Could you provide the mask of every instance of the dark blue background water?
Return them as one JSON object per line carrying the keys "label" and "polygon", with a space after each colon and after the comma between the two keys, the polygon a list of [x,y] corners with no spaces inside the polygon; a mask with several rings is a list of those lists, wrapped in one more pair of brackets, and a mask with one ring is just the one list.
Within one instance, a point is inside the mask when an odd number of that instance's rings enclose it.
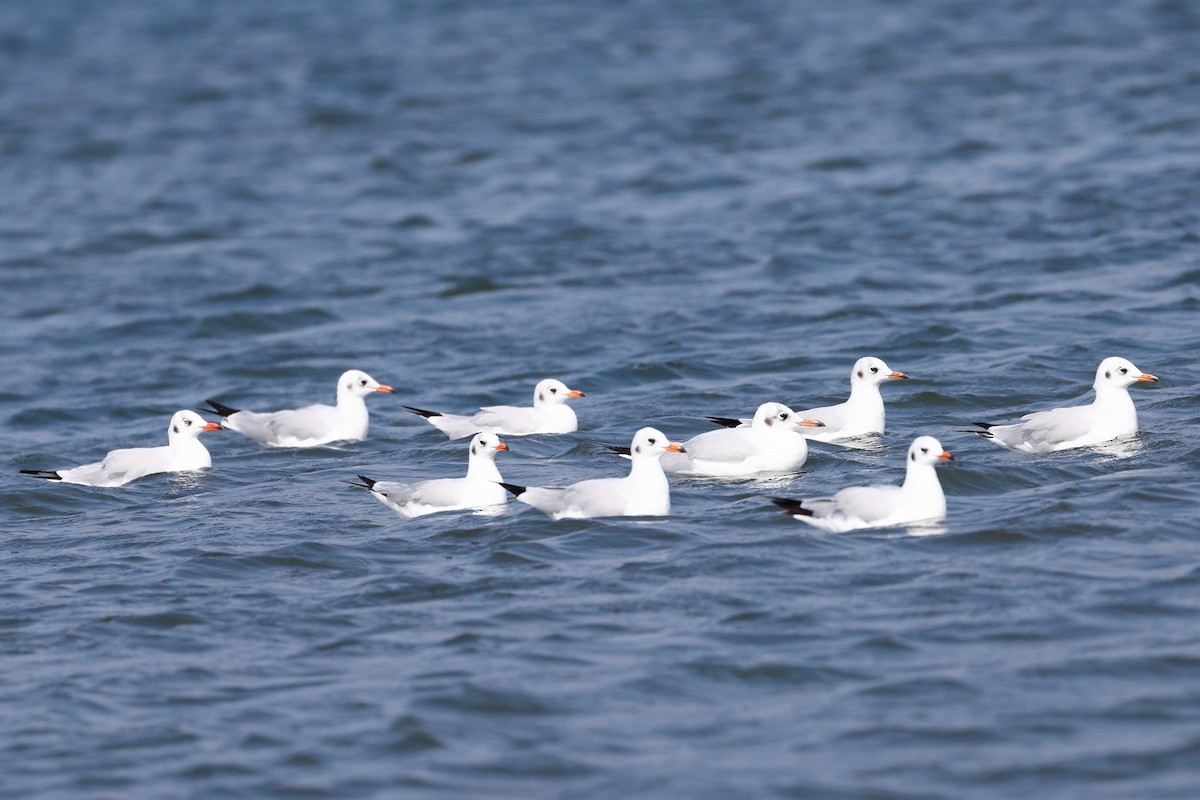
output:
{"label": "dark blue background water", "polygon": [[[10,797],[1195,797],[1200,777],[1200,564],[1196,539],[1200,273],[1200,11],[1191,2],[992,2],[237,3],[13,2],[0,5],[0,414],[4,444],[0,486],[0,793]],[[525,402],[535,380],[551,374],[587,391],[577,435],[514,441],[500,468],[515,483],[561,483],[625,470],[601,450],[650,422],[681,439],[706,429],[703,414],[745,415],[766,399],[810,406],[844,397],[850,363],[871,353],[915,378],[887,388],[889,429],[878,451],[814,454],[802,475],[763,484],[677,481],[669,520],[553,522],[520,505],[498,518],[450,515],[405,522],[346,481],[357,473],[400,480],[460,474],[466,455],[400,405],[467,411],[483,403]],[[114,446],[160,444],[170,413],[210,397],[261,410],[332,399],[335,376],[353,366],[397,387],[398,397],[374,396],[371,438],[337,448],[269,452],[230,432],[206,435],[216,468],[201,475],[151,478],[116,491],[45,484],[15,473],[92,461]],[[781,516],[762,496],[820,494],[854,482],[897,481],[908,440],[936,434],[959,460],[940,470],[951,509],[938,537],[899,530],[824,536]],[[1127,447],[1022,458],[961,432],[962,424],[1085,399],[1096,363],[1121,354],[1163,381],[1135,392],[1143,434]]]}

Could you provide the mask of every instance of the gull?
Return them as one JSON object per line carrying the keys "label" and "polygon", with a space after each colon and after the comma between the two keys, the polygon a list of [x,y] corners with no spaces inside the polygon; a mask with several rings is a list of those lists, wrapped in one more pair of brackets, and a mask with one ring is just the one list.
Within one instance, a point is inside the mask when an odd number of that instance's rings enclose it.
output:
{"label": "gull", "polygon": [[310,447],[337,441],[359,441],[367,436],[369,417],[364,398],[374,392],[394,393],[394,388],[379,383],[368,374],[358,370],[347,370],[338,379],[336,407],[317,403],[303,408],[264,413],[241,410],[227,406],[210,399],[205,401],[215,412],[224,418],[224,427],[234,430],[268,447]]}
{"label": "gull", "polygon": [[905,481],[901,486],[879,485],[846,488],[829,497],[798,500],[785,498],[772,498],[773,502],[785,509],[796,519],[830,532],[842,532],[859,529],[891,526],[943,518],[946,513],[946,500],[934,466],[940,461],[953,459],[936,438],[922,435],[914,440],[908,451]]}
{"label": "gull", "polygon": [[452,439],[466,438],[477,432],[489,432],[510,436],[571,433],[578,428],[576,413],[566,404],[569,399],[585,396],[584,392],[571,389],[560,381],[553,379],[539,381],[534,390],[532,407],[497,406],[484,407],[472,416],[445,414],[409,406],[405,408],[421,416]]}
{"label": "gull", "polygon": [[[849,397],[845,402],[833,406],[813,408],[798,412],[799,416],[818,419],[825,425],[818,430],[804,433],[809,439],[825,442],[832,442],[884,431],[885,412],[880,385],[889,380],[908,379],[906,374],[891,369],[883,360],[873,357],[864,357],[857,360],[853,367],[850,380],[851,390]],[[711,421],[729,427],[749,427],[751,420],[720,417],[708,417]]]}
{"label": "gull", "polygon": [[145,476],[167,472],[192,471],[211,467],[211,455],[198,438],[203,431],[220,430],[222,426],[214,422],[208,422],[192,410],[180,410],[173,415],[168,430],[168,445],[148,448],[129,448],[110,451],[102,461],[68,469],[52,470],[23,470],[19,472],[54,481],[100,487],[118,487]]}
{"label": "gull", "polygon": [[428,480],[413,484],[379,481],[360,475],[361,485],[371,491],[376,498],[406,519],[438,512],[456,510],[480,510],[507,505],[508,493],[501,485],[502,477],[494,461],[498,452],[510,450],[494,433],[479,433],[474,436],[469,447],[468,467],[465,477]]}
{"label": "gull", "polygon": [[[767,473],[785,473],[797,471],[805,462],[808,454],[807,441],[800,431],[804,428],[819,427],[823,424],[815,419],[802,418],[784,404],[769,402],[759,406],[749,427],[725,428],[700,434],[683,443],[683,452],[665,454],[660,461],[667,474],[714,477],[741,477]],[[629,448],[609,446],[610,450],[625,455],[629,455]]]}
{"label": "gull", "polygon": [[631,470],[627,477],[588,480],[563,487],[527,487],[509,483],[500,484],[519,500],[556,519],[576,519],[621,516],[664,516],[670,512],[669,484],[660,462],[662,454],[683,452],[682,446],[669,440],[662,432],[650,427],[638,430],[631,443]]}
{"label": "gull", "polygon": [[1127,388],[1136,383],[1157,382],[1158,377],[1141,371],[1127,359],[1110,356],[1099,363],[1094,381],[1095,399],[1088,405],[1053,409],[1027,414],[1017,423],[1006,425],[978,422],[971,423],[985,430],[972,432],[1013,450],[1028,453],[1041,453],[1094,445],[1136,433],[1138,428],[1137,413]]}

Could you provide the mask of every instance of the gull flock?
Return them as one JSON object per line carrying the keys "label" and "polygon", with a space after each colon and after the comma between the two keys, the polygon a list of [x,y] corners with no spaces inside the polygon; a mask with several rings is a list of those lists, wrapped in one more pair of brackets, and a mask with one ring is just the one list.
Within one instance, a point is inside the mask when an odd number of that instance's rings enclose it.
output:
{"label": "gull flock", "polygon": [[[608,446],[631,461],[624,477],[592,479],[564,486],[525,486],[503,481],[495,458],[510,448],[499,437],[573,433],[579,428],[576,414],[567,402],[586,395],[553,378],[536,384],[532,406],[488,406],[469,416],[404,406],[452,439],[470,438],[466,476],[406,484],[359,476],[359,485],[405,519],[446,511],[499,512],[506,506],[509,495],[557,520],[623,516],[665,516],[671,512],[669,475],[733,479],[795,473],[808,460],[808,440],[835,443],[884,433],[885,413],[881,384],[909,378],[875,357],[863,357],[851,369],[849,398],[841,404],[796,411],[780,402],[763,403],[749,419],[709,417],[719,427],[678,444],[653,427],[639,428],[628,447]],[[191,410],[178,410],[169,421],[167,446],[111,450],[101,462],[54,470],[20,470],[25,474],[50,481],[100,487],[118,487],[145,476],[210,468],[210,455],[199,434],[228,428],[270,448],[301,448],[367,438],[369,418],[366,397],[395,390],[359,370],[348,370],[338,378],[335,406],[320,404],[271,412],[244,411],[209,399],[206,404],[223,422],[210,422]],[[1139,428],[1129,387],[1159,380],[1122,357],[1108,357],[1099,363],[1093,385],[1095,397],[1091,404],[1032,412],[1011,423],[973,422],[970,432],[1018,453],[1044,453],[1091,446],[1133,435]],[[935,466],[953,458],[935,437],[916,436],[906,454],[902,484],[847,487],[826,498],[769,498],[795,519],[831,533],[940,520],[946,515],[946,500]]]}

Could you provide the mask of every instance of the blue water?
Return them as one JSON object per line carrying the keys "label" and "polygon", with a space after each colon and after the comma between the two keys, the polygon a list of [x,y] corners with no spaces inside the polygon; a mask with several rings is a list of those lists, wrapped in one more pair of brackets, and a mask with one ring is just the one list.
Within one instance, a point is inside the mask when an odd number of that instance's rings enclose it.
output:
{"label": "blue water", "polygon": [[[1200,552],[1197,543],[1200,310],[1200,9],[1188,2],[647,2],[163,3],[11,2],[0,5],[0,464],[0,793],[7,797],[1193,798],[1200,783]],[[704,414],[746,415],[767,399],[807,407],[842,400],[853,360],[870,353],[914,377],[886,388],[889,429],[876,450],[814,453],[802,474],[764,482],[674,481],[670,519],[553,522],[516,503],[500,518],[448,514],[405,522],[347,481],[357,474],[402,481],[462,474],[466,453],[400,406],[458,410],[527,400],[535,380],[554,375],[583,390],[578,434],[515,440],[499,462],[506,481],[549,485],[624,471],[604,450],[648,422],[681,439],[707,429]],[[398,389],[373,398],[370,438],[338,447],[272,452],[230,432],[206,434],[215,469],[105,490],[46,484],[16,473],[94,461],[112,447],[161,444],[170,413],[208,398],[259,410],[332,400],[335,376],[355,366]],[[854,483],[900,481],[904,449],[916,434],[936,434],[957,460],[940,468],[950,513],[938,530],[820,534],[780,514],[764,496],[823,494]],[[1121,354],[1163,380],[1134,390],[1143,433],[1120,447],[1021,457],[961,431],[966,423],[1085,400],[1097,362]]]}

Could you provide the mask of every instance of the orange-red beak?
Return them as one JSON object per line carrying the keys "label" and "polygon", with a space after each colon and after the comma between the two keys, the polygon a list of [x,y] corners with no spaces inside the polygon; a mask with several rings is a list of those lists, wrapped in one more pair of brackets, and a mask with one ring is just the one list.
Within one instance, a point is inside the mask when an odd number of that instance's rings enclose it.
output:
{"label": "orange-red beak", "polygon": [[222,430],[222,426],[218,423],[214,422],[209,422],[200,429],[203,431],[209,431]]}
{"label": "orange-red beak", "polygon": [[570,390],[566,395],[566,397],[570,398],[585,397],[586,395],[583,391],[577,390]]}
{"label": "orange-red beak", "polygon": [[796,422],[796,425],[802,427],[824,427],[825,425],[822,421],[811,418],[804,418]]}
{"label": "orange-red beak", "polygon": [[1155,375],[1148,373],[1142,373],[1137,379],[1138,382],[1156,382],[1159,380]]}
{"label": "orange-red beak", "polygon": [[508,451],[509,449],[508,444],[501,442],[496,445],[495,450],[500,451]]}
{"label": "orange-red beak", "polygon": [[389,393],[394,393],[395,390],[390,385],[382,384],[374,391],[378,392]]}
{"label": "orange-red beak", "polygon": [[904,372],[894,371],[887,376],[887,377],[891,379],[908,379],[909,375],[908,377]]}
{"label": "orange-red beak", "polygon": [[664,449],[668,452],[682,453],[685,452],[684,448],[680,443],[672,442]]}
{"label": "orange-red beak", "polygon": [[951,453],[947,451],[942,452],[937,458],[940,460],[953,460],[953,457]]}

